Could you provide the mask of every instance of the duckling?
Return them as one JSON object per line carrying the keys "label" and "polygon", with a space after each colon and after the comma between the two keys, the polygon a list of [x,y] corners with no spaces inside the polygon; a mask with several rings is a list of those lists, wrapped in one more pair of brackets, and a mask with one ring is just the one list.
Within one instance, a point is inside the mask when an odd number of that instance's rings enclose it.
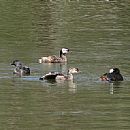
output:
{"label": "duckling", "polygon": [[20,76],[24,76],[27,75],[25,76],[30,75],[30,68],[27,66],[23,66],[21,62],[22,61],[16,60],[15,60],[10,64],[15,66],[13,74],[16,74]]}
{"label": "duckling", "polygon": [[101,81],[123,81],[123,77],[120,73],[120,72],[119,68],[113,68],[109,70],[109,73],[107,73],[103,74],[100,78]]}
{"label": "duckling", "polygon": [[69,80],[73,80],[73,75],[74,73],[78,73],[79,71],[79,69],[77,68],[69,68],[69,71],[68,69],[67,75],[62,74],[64,73],[58,72],[50,72],[47,74],[39,78],[41,79],[38,80],[45,80],[43,79],[48,80],[57,80],[55,81],[59,80],[63,80],[63,81],[67,80],[71,81]]}
{"label": "duckling", "polygon": [[66,55],[69,51],[69,49],[67,48],[62,48],[60,51],[60,56],[58,57],[54,55],[46,57],[42,57],[39,59],[39,63],[60,63],[67,62],[67,58]]}

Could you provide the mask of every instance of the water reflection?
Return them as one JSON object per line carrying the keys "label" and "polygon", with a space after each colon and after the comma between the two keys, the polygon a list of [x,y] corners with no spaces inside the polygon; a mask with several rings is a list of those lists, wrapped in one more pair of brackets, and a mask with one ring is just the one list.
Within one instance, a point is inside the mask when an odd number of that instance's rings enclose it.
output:
{"label": "water reflection", "polygon": [[122,87],[123,83],[121,82],[101,82],[103,83],[103,87],[106,88],[107,86],[109,93],[113,95],[114,94],[119,94],[120,93],[122,88],[125,89]]}
{"label": "water reflection", "polygon": [[121,82],[114,82],[109,84],[110,89],[108,90],[110,90],[110,94],[112,94],[117,93],[115,94],[119,93],[119,91],[121,87],[119,86],[121,86]]}
{"label": "water reflection", "polygon": [[58,86],[66,86],[69,92],[74,93],[78,92],[77,91],[77,85],[75,81],[64,81],[58,80],[57,83]]}
{"label": "water reflection", "polygon": [[113,83],[111,83],[110,86],[110,94],[114,94],[113,85]]}
{"label": "water reflection", "polygon": [[68,91],[72,93],[76,93],[77,91],[77,84],[73,81],[69,81],[68,84],[69,88]]}
{"label": "water reflection", "polygon": [[51,80],[47,81],[49,80],[43,80],[45,81],[41,81],[41,84],[45,87],[49,87],[50,89],[50,85],[52,87],[56,87],[56,85],[59,89],[64,88],[68,90],[68,92],[69,92],[73,94],[77,92],[77,85],[75,81],[64,81],[60,80],[56,81],[55,80]]}

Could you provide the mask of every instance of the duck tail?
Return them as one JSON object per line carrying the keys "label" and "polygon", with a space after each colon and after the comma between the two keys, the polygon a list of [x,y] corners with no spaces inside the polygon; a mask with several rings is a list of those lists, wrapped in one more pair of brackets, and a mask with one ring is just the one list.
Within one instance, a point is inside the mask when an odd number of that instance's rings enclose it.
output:
{"label": "duck tail", "polygon": [[46,58],[48,57],[42,57],[37,61],[40,63],[46,63],[48,59]]}

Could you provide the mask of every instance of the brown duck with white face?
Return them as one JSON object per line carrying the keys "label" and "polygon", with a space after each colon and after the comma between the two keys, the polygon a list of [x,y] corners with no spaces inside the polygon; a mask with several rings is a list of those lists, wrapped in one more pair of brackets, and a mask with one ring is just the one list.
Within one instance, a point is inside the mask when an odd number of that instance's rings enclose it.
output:
{"label": "brown duck with white face", "polygon": [[41,57],[39,60],[39,63],[60,63],[67,62],[67,59],[66,54],[69,53],[69,49],[67,48],[63,48],[60,50],[60,54],[59,57],[54,55],[45,57]]}
{"label": "brown duck with white face", "polygon": [[77,68],[70,68],[67,73],[67,75],[62,74],[64,73],[58,72],[50,72],[47,74],[41,77],[40,76],[40,80],[45,80],[43,79],[48,80],[57,80],[55,81],[60,80],[64,80],[62,81],[69,80],[73,80],[73,75],[74,73],[78,73],[79,71],[79,69]]}

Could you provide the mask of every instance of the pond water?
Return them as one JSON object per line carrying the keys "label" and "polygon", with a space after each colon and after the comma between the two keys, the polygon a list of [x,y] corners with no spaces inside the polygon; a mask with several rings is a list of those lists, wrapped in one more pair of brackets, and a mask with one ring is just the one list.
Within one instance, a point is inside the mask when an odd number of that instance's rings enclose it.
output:
{"label": "pond water", "polygon": [[[130,35],[130,15],[129,0],[35,0],[31,2],[27,0],[15,1],[1,0],[0,3],[0,60],[0,117],[0,128],[4,130],[8,129],[19,130],[86,130],[108,129],[117,130],[130,129],[130,58]],[[78,67],[82,71],[78,74],[74,75],[74,82],[62,82],[58,83],[43,81],[39,81],[39,77],[50,71],[61,71],[66,72],[69,67]],[[39,64],[38,59],[42,56],[55,55],[59,55],[59,48],[66,47],[70,49],[70,53],[68,55],[68,64]],[[124,78],[124,81],[119,83],[109,83],[99,82],[99,76],[108,71],[111,67],[119,67]],[[14,59],[18,59],[31,68],[31,76],[19,77],[13,76],[13,68],[10,64]]]}

